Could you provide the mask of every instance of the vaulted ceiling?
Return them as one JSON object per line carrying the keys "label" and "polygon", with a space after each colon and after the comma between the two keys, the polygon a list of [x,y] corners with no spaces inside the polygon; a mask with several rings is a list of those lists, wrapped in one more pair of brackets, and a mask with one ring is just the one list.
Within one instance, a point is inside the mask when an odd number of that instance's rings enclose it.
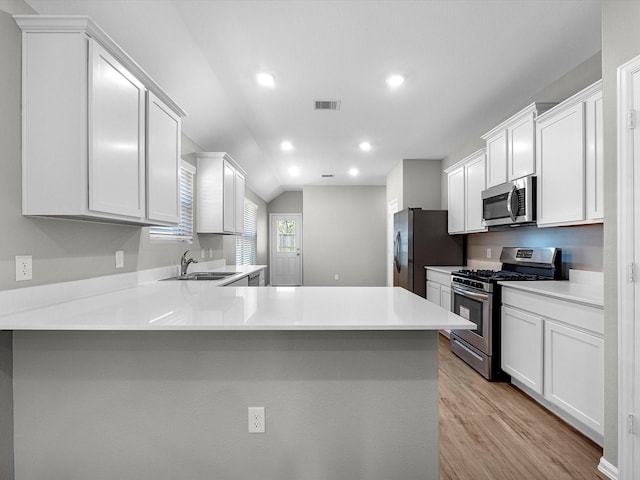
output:
{"label": "vaulted ceiling", "polygon": [[[189,115],[183,122],[183,132],[206,151],[226,151],[247,170],[249,187],[268,202],[284,190],[300,189],[304,184],[383,185],[388,172],[403,158],[441,159],[474,136],[478,136],[522,106],[522,102],[601,50],[601,0],[343,0],[228,0],[25,0],[39,14],[87,14],[148,72]],[[315,100],[340,100],[339,110],[314,110]],[[273,74],[276,85],[267,88],[254,81],[258,72]],[[391,73],[402,74],[406,80],[399,88],[391,89],[384,80]],[[282,141],[291,141],[293,150],[281,151]],[[372,145],[367,153],[358,147],[365,140]],[[360,172],[356,177],[348,174],[353,167]],[[298,176],[291,176],[292,167],[298,168]]]}

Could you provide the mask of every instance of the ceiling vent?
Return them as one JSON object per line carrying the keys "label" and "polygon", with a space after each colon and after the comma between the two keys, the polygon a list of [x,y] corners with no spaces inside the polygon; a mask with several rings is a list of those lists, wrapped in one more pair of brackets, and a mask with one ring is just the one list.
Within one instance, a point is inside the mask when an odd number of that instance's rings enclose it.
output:
{"label": "ceiling vent", "polygon": [[336,176],[333,174],[322,174],[321,177],[324,178],[332,178]]}
{"label": "ceiling vent", "polygon": [[315,100],[314,103],[314,110],[339,110],[340,106],[340,100]]}

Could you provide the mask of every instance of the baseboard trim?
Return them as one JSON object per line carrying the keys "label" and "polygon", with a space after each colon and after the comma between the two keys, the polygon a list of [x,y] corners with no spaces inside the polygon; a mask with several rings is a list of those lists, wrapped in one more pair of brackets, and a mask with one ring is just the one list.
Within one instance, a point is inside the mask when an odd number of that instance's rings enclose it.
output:
{"label": "baseboard trim", "polygon": [[612,480],[618,480],[618,469],[603,457],[602,456],[598,465],[598,470]]}

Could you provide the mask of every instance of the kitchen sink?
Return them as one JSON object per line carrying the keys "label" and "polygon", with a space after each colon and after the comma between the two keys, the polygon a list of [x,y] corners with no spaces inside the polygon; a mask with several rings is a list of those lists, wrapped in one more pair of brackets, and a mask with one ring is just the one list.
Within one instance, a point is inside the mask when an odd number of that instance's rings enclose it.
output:
{"label": "kitchen sink", "polygon": [[164,280],[222,280],[230,276],[235,275],[235,273],[229,272],[194,272],[189,274],[173,277],[168,278]]}

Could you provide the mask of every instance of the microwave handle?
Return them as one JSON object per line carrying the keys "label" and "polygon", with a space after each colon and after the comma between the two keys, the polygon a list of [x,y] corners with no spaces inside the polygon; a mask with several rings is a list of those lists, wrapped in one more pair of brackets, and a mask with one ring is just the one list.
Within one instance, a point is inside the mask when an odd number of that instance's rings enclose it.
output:
{"label": "microwave handle", "polygon": [[516,220],[517,212],[514,212],[512,208],[512,201],[514,193],[516,193],[516,188],[514,185],[511,190],[510,190],[508,194],[506,204],[507,210],[510,216],[512,221],[515,222]]}

